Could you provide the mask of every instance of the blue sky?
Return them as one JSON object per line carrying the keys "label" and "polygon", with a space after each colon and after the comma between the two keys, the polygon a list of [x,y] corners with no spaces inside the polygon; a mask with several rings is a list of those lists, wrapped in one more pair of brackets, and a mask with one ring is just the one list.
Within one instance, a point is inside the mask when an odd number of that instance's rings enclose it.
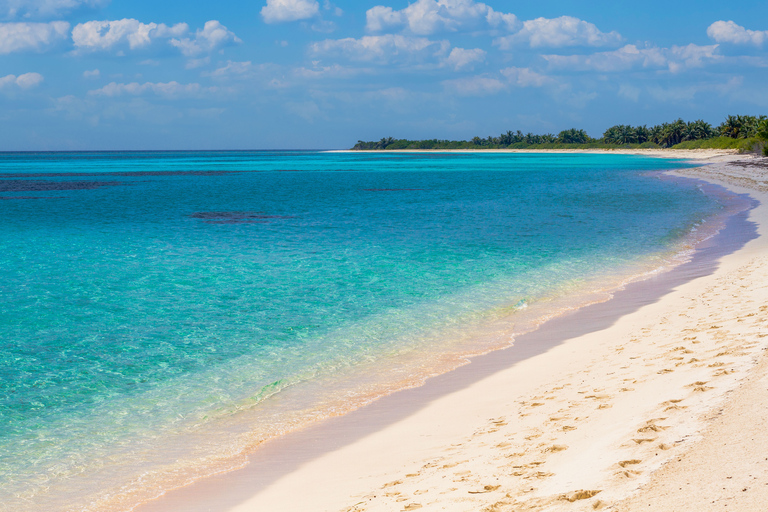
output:
{"label": "blue sky", "polygon": [[720,123],[727,114],[768,114],[768,2],[675,2],[652,0],[639,3],[550,1],[528,3],[465,0],[371,1],[333,0],[264,0],[217,2],[194,0],[0,0],[0,150],[175,149],[297,149],[348,148],[358,141],[384,137],[469,139],[514,130],[547,134],[578,126],[596,137],[613,124],[654,124],[679,118]]}

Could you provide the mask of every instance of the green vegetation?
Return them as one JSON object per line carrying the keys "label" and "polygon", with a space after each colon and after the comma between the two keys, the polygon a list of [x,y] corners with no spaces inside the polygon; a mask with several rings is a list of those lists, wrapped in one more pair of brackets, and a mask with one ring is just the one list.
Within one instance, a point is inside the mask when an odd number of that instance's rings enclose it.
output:
{"label": "green vegetation", "polygon": [[763,155],[768,156],[768,119],[761,119],[759,123],[758,123],[756,136],[760,141],[763,147],[762,148]]}
{"label": "green vegetation", "polygon": [[717,128],[702,120],[686,122],[681,119],[652,127],[642,126],[618,125],[608,128],[600,139],[592,139],[584,130],[574,128],[555,134],[538,134],[507,131],[497,137],[490,136],[483,138],[477,136],[469,141],[456,141],[432,139],[415,141],[404,139],[383,138],[379,141],[358,141],[352,150],[452,149],[578,149],[655,148],[700,149],[706,148],[723,149],[734,149],[744,152],[755,151],[760,145],[768,156],[768,116],[728,116]]}
{"label": "green vegetation", "polygon": [[758,139],[753,137],[742,139],[737,139],[725,136],[721,136],[708,139],[694,140],[684,141],[671,147],[674,149],[734,149],[743,152],[749,152],[753,151],[755,146],[759,143]]}

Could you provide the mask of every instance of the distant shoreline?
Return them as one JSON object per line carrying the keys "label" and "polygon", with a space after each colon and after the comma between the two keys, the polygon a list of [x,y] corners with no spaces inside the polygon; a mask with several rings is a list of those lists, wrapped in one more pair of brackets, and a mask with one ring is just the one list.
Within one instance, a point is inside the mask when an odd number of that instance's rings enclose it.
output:
{"label": "distant shoreline", "polygon": [[564,154],[618,154],[647,156],[676,159],[690,159],[698,161],[705,161],[712,158],[735,155],[740,151],[733,149],[683,149],[661,148],[637,149],[618,148],[614,149],[425,149],[361,150],[331,150],[327,152],[338,153],[457,153],[480,154],[532,154],[541,153]]}

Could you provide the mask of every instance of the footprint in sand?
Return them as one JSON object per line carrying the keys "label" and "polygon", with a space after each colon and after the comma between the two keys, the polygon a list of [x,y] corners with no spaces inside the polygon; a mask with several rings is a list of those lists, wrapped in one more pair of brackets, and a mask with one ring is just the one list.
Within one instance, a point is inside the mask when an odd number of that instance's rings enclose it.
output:
{"label": "footprint in sand", "polygon": [[560,495],[558,498],[560,500],[567,501],[572,503],[577,501],[591,498],[601,492],[601,490],[579,490],[569,493]]}
{"label": "footprint in sand", "polygon": [[566,450],[568,449],[568,446],[562,445],[553,445],[543,450],[543,453],[554,453]]}
{"label": "footprint in sand", "polygon": [[484,485],[483,490],[473,491],[468,491],[469,494],[482,494],[492,492],[497,490],[502,486],[498,485]]}
{"label": "footprint in sand", "polygon": [[704,385],[708,383],[706,381],[698,381],[688,385],[687,387],[693,387],[693,391],[696,392],[702,392],[707,391],[714,388]]}
{"label": "footprint in sand", "polygon": [[653,442],[657,439],[653,438],[634,438],[636,439],[632,439],[632,441],[639,445],[644,443],[648,443]]}
{"label": "footprint in sand", "polygon": [[548,472],[544,472],[541,471],[534,473],[523,478],[530,479],[534,478],[537,479],[543,479],[548,478],[555,475],[553,474],[555,473]]}
{"label": "footprint in sand", "polygon": [[631,465],[635,465],[640,463],[643,461],[636,459],[633,459],[629,460],[621,461],[617,464],[621,467],[624,468]]}
{"label": "footprint in sand", "polygon": [[665,426],[661,426],[651,423],[647,425],[638,429],[637,431],[638,433],[649,432],[660,432],[670,427]]}
{"label": "footprint in sand", "polygon": [[416,503],[412,503],[408,505],[402,510],[407,511],[419,509],[423,507],[421,504]]}

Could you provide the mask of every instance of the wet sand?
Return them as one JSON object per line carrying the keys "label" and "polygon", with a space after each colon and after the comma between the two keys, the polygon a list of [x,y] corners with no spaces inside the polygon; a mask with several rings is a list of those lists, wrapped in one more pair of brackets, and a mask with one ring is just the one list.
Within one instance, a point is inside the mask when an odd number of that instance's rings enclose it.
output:
{"label": "wet sand", "polygon": [[[471,364],[430,380],[424,386],[396,393],[354,412],[272,441],[252,455],[247,468],[201,481],[137,509],[141,511],[182,510],[295,511],[376,510],[648,510],[652,497],[664,495],[671,507],[651,506],[652,510],[708,510],[703,506],[683,508],[691,493],[682,482],[695,485],[703,471],[730,470],[722,479],[739,487],[742,473],[758,477],[758,463],[738,453],[752,453],[747,441],[725,433],[729,427],[762,427],[765,419],[745,406],[765,391],[765,381],[758,379],[768,335],[768,260],[765,233],[767,223],[768,175],[765,168],[728,162],[742,157],[710,155],[717,163],[676,173],[722,184],[739,193],[748,193],[762,204],[746,214],[732,218],[728,227],[689,263],[652,279],[630,285],[607,302],[591,306],[549,322],[537,331],[517,339],[513,348],[474,358]],[[716,457],[736,459],[729,465],[713,461],[707,451],[724,444],[734,444]],[[739,491],[732,504],[749,495],[768,503],[768,495]]]}

